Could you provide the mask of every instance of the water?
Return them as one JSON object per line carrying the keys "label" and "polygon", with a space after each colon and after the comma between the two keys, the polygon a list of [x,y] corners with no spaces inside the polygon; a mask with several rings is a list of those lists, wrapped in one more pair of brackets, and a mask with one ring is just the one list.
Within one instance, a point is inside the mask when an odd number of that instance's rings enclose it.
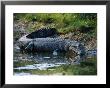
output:
{"label": "water", "polygon": [[[64,52],[57,52],[57,55],[54,55],[53,52],[41,52],[37,53],[39,52],[33,53],[23,53],[17,52],[14,54],[14,74],[17,75],[30,75],[30,73],[26,73],[22,72],[24,70],[47,70],[48,68],[62,66],[60,65],[65,65],[70,64],[74,61],[75,61],[78,56],[70,57],[70,55],[68,53]],[[16,63],[20,65],[18,65],[16,67]],[[21,64],[22,61],[23,67]],[[17,73],[15,70],[18,70]],[[21,69],[22,71],[20,71]],[[33,64],[30,64],[31,63]]]}
{"label": "water", "polygon": [[[29,72],[31,70],[43,70],[41,71],[49,69],[52,70],[54,70],[53,67],[58,67],[64,65],[76,64],[80,64],[80,60],[81,62],[85,57],[78,56],[73,54],[69,52],[57,52],[57,54],[53,54],[53,52],[40,52],[32,53],[28,53],[24,52],[26,53],[20,52],[14,52],[14,75],[18,76],[29,75],[34,75],[30,73],[32,72]],[[93,53],[93,54],[89,52],[88,55],[88,57],[90,57],[94,55],[95,56],[97,55]],[[28,72],[24,72],[27,71],[28,71]],[[38,75],[37,73],[36,75]]]}

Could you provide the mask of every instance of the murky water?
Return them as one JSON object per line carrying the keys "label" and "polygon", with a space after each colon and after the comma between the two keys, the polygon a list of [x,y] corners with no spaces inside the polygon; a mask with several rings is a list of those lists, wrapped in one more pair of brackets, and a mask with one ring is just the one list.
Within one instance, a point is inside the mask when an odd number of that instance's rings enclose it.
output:
{"label": "murky water", "polygon": [[[77,58],[78,61],[79,56],[74,56],[74,58],[69,55],[65,52],[57,52],[57,54],[54,54],[54,52],[41,52],[37,53],[16,53],[14,56],[14,70],[34,70],[36,69],[41,70],[45,70],[51,67],[57,67],[62,65],[69,64],[73,63]],[[18,74],[18,72],[14,72],[15,75],[29,75],[30,73],[19,72]],[[22,61],[23,66],[21,64]],[[31,64],[29,63],[34,62]],[[18,64],[17,66],[15,65]],[[23,65],[23,61],[24,63]],[[27,63],[26,65],[25,63]],[[25,67],[24,65],[24,64],[25,64]]]}
{"label": "murky water", "polygon": [[[73,54],[74,53],[66,52],[40,52],[32,53],[28,53],[24,52],[26,53],[20,52],[14,52],[14,68],[13,72],[14,70],[14,75],[20,76],[27,75],[32,75],[32,74],[28,72],[29,73],[27,73],[22,70],[46,70],[53,67],[58,67],[62,65],[75,64],[79,64],[80,62],[80,61],[84,60],[85,57],[78,56]],[[96,56],[96,52],[90,51],[88,53],[88,57]],[[53,70],[55,69],[50,69]]]}

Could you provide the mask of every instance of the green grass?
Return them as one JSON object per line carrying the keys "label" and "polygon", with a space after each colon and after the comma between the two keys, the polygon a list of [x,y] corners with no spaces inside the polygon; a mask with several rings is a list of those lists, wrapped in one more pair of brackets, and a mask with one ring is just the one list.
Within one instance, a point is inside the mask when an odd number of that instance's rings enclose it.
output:
{"label": "green grass", "polygon": [[34,24],[30,24],[27,29],[28,29],[27,31],[31,32],[39,28],[50,26],[51,27],[55,27],[58,31],[60,33],[64,33],[64,34],[66,33],[73,32],[77,29],[80,29],[80,31],[82,26],[89,27],[87,26],[94,27],[94,32],[96,32],[95,29],[96,31],[97,21],[97,14],[95,13],[32,13],[34,14],[30,13],[15,13],[14,16],[14,21],[19,20],[21,22],[25,22],[23,23],[27,22],[28,25],[30,21],[31,22],[34,22]]}

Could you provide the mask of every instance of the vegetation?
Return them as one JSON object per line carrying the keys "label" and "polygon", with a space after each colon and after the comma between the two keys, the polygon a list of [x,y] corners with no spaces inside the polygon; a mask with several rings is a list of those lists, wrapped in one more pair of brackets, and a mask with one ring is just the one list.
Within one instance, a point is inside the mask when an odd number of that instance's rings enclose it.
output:
{"label": "vegetation", "polygon": [[[96,33],[97,18],[97,14],[95,13],[32,13],[34,14],[30,13],[15,13],[14,15],[14,19],[15,21],[19,21],[25,23],[27,23],[29,25],[27,29],[28,29],[29,32],[31,32],[39,28],[44,27],[55,27],[58,31],[60,33],[65,33],[63,34],[71,32],[76,31],[79,29],[82,30],[82,27],[92,27],[93,29],[91,33],[91,34],[95,32]],[[29,23],[31,22],[34,23],[30,25]]]}

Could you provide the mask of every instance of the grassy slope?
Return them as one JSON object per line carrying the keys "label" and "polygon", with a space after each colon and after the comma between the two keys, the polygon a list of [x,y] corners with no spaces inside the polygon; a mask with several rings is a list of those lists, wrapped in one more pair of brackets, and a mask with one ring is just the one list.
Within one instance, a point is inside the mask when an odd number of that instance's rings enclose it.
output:
{"label": "grassy slope", "polygon": [[80,28],[83,26],[87,26],[94,27],[94,31],[92,32],[96,32],[95,29],[96,31],[97,19],[97,14],[93,13],[84,14],[83,12],[83,14],[71,13],[54,13],[48,14],[50,13],[45,13],[29,14],[22,14],[18,13],[20,14],[14,14],[14,19],[15,21],[18,20],[21,22],[23,22],[25,25],[26,23],[29,24],[30,22],[34,22],[34,23],[28,26],[28,31],[33,31],[37,29],[38,28],[47,26],[47,27],[51,26],[49,27],[55,27],[58,31],[58,32],[62,33],[66,33],[70,32],[77,31],[77,29],[78,29],[82,30]]}

